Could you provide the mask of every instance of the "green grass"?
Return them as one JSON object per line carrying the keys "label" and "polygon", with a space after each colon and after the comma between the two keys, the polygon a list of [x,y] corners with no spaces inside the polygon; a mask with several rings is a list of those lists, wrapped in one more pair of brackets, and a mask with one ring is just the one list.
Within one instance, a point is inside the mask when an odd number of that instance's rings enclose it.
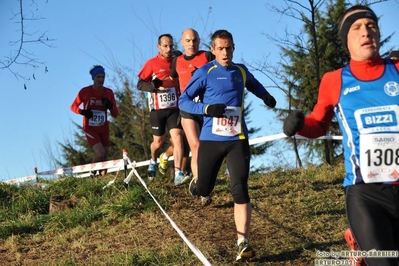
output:
{"label": "green grass", "polygon": [[[0,184],[0,265],[203,265],[176,232],[150,196],[138,181],[132,180],[129,189],[123,189],[122,178],[106,189],[102,189],[114,176],[103,178],[93,178],[79,179],[70,177],[48,182],[47,189],[39,189],[31,187],[17,187]],[[333,167],[326,165],[305,169],[286,170],[278,169],[266,174],[252,174],[249,181],[251,199],[253,207],[250,240],[257,253],[256,258],[249,265],[313,265],[316,251],[339,251],[348,249],[343,239],[343,233],[346,228],[345,208],[342,182],[345,167],[341,164]],[[229,189],[229,176],[220,174],[213,195],[213,204],[202,208],[197,199],[190,197],[187,186],[175,187],[169,179],[158,177],[147,186],[163,208],[187,237],[204,255],[214,265],[234,265],[236,246],[235,226],[233,219],[233,204]],[[49,214],[50,198],[54,195],[63,195],[67,199],[74,199],[76,203],[74,207],[60,212]]]}

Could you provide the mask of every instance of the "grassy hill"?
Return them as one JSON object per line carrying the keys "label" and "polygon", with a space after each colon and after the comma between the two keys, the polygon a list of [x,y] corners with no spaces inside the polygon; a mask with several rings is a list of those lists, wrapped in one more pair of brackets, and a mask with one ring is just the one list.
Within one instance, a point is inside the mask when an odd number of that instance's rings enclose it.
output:
{"label": "grassy hill", "polygon": [[[115,184],[105,189],[102,187],[115,177],[111,175],[103,178],[88,178],[84,179],[64,178],[50,182],[44,190],[28,186],[19,188],[0,184],[0,265],[203,265],[181,238],[138,180],[133,178],[127,190],[122,185],[123,177],[119,176]],[[251,175],[249,183],[253,208],[250,241],[257,253],[255,259],[242,265],[314,265],[317,251],[334,251],[349,250],[342,237],[346,226],[344,197],[341,183],[344,175],[344,165],[333,166],[324,165],[307,169],[285,170],[278,169],[263,175]],[[236,237],[233,216],[233,204],[229,188],[229,177],[221,173],[213,195],[213,202],[210,206],[202,207],[197,199],[190,196],[186,185],[175,187],[169,178],[157,178],[147,184],[151,193],[186,236],[204,255],[214,265],[235,265],[236,248]],[[57,195],[67,200],[68,206],[65,210],[49,213],[50,198]]]}

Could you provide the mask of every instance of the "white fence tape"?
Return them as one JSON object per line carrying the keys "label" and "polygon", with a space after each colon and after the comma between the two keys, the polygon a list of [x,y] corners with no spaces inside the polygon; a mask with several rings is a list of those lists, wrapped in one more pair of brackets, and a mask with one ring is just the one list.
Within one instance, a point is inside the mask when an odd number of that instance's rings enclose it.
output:
{"label": "white fence tape", "polygon": [[17,185],[21,183],[30,182],[36,181],[37,176],[35,175],[30,175],[32,176],[27,176],[13,179],[5,181],[1,181],[10,185],[18,184]]}
{"label": "white fence tape", "polygon": [[192,244],[171,218],[162,207],[155,198],[147,187],[146,183],[145,182],[140,176],[136,170],[136,162],[132,163],[128,157],[127,157],[124,152],[124,157],[128,162],[128,164],[132,170],[130,172],[128,176],[124,181],[125,183],[129,182],[132,175],[134,173],[143,186],[147,191],[151,197],[165,216],[169,221],[172,226],[185,242],[188,246],[203,264],[207,266],[212,266],[212,265],[206,258],[200,250],[193,244]]}
{"label": "white fence tape", "polygon": [[[38,172],[34,175],[16,178],[9,180],[1,181],[11,185],[14,184],[18,184],[26,182],[35,182],[38,176],[55,175],[72,175],[78,178],[82,178],[90,176],[92,171],[107,169],[107,172],[110,173],[115,172],[122,168],[126,163],[124,159],[117,159],[103,162],[93,163],[82,165],[63,168],[41,172]],[[249,139],[249,144],[254,145],[279,139],[286,138],[286,135],[283,133],[267,136],[251,139]],[[331,139],[342,140],[342,136],[324,136],[317,139]],[[140,167],[149,165],[150,160],[145,160],[147,161],[138,162],[135,167]],[[296,139],[307,139],[307,138],[299,136],[295,136]],[[132,169],[130,165],[127,165],[128,169]],[[173,161],[173,156],[168,159]]]}
{"label": "white fence tape", "polygon": [[[249,144],[252,145],[267,142],[279,139],[285,138],[287,137],[284,133],[280,133],[274,135],[261,137],[252,139],[249,139]],[[342,140],[342,136],[325,136],[321,137],[316,139],[331,139]],[[297,136],[291,138],[302,139],[309,139],[304,137],[296,135]]]}

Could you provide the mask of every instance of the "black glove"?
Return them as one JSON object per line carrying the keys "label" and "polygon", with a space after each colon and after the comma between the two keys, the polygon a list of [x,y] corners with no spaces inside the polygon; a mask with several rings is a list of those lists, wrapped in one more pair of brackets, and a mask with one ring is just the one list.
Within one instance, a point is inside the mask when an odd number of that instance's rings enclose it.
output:
{"label": "black glove", "polygon": [[198,69],[196,66],[194,66],[194,70],[191,72],[191,76],[193,76],[194,72]]}
{"label": "black glove", "polygon": [[283,131],[286,135],[290,137],[296,134],[296,132],[297,132],[303,128],[304,124],[304,114],[300,111],[293,111],[284,119],[283,130]]}
{"label": "black glove", "polygon": [[106,106],[107,109],[112,109],[113,107],[113,105],[111,101],[107,98],[101,98],[102,103],[105,107]]}
{"label": "black glove", "polygon": [[219,117],[217,118],[223,117],[223,115],[225,111],[226,105],[224,104],[214,104],[212,105],[207,105],[206,109],[205,110],[207,115],[214,117]]}
{"label": "black glove", "polygon": [[93,113],[91,109],[86,109],[88,110],[82,110],[81,109],[80,114],[84,116],[88,119],[89,119],[93,117]]}
{"label": "black glove", "polygon": [[274,97],[268,93],[267,93],[263,95],[262,98],[265,104],[270,107],[273,108],[276,106],[276,101]]}
{"label": "black glove", "polygon": [[156,89],[157,89],[163,85],[163,81],[155,77],[151,82],[153,87]]}

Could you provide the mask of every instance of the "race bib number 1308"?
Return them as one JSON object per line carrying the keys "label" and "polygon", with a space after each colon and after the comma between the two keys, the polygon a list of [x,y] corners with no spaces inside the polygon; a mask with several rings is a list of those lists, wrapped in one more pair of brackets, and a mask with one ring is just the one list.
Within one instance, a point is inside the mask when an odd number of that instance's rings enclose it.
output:
{"label": "race bib number 1308", "polygon": [[372,134],[360,135],[360,167],[362,176],[365,183],[388,182],[397,181],[399,178],[399,138],[398,134],[383,133],[385,134]]}

